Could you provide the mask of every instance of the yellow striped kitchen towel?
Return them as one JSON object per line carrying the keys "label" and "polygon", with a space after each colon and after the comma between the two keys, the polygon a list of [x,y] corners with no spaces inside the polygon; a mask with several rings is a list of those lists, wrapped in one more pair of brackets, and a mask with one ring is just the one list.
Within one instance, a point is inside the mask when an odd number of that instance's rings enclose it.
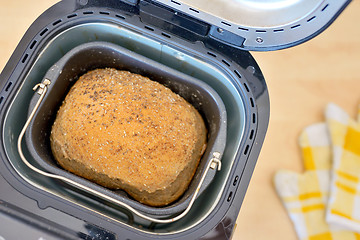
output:
{"label": "yellow striped kitchen towel", "polygon": [[360,235],[349,231],[338,230],[328,225],[325,220],[325,216],[330,184],[331,156],[330,140],[328,134],[327,128],[325,124],[316,124],[306,128],[300,135],[299,142],[301,148],[306,172],[299,174],[293,172],[281,170],[276,173],[274,177],[274,181],[275,187],[292,221],[299,240],[360,240]]}
{"label": "yellow striped kitchen towel", "polygon": [[359,107],[358,121],[351,119],[348,114],[335,104],[329,104],[326,109],[326,118],[330,134],[333,147],[333,163],[331,189],[327,211],[327,219],[328,223],[337,225],[360,233],[360,109]]}

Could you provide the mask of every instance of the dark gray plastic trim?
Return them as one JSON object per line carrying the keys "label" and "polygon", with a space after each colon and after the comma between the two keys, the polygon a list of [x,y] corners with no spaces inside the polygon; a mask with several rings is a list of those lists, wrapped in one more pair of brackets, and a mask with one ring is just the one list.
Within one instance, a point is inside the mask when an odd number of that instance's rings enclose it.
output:
{"label": "dark gray plastic trim", "polygon": [[[172,8],[185,13],[193,17],[206,22],[219,29],[219,32],[230,32],[240,36],[245,39],[245,41],[241,41],[235,46],[245,50],[258,51],[268,51],[281,49],[291,47],[302,43],[316,36],[328,27],[352,0],[323,0],[313,11],[309,12],[300,19],[296,21],[289,22],[280,26],[255,27],[251,26],[244,26],[233,23],[194,8],[179,1],[169,0],[154,0],[154,2],[159,2]],[[226,34],[224,34],[224,38],[219,40],[226,43]],[[234,46],[234,44],[229,42],[230,45]]]}

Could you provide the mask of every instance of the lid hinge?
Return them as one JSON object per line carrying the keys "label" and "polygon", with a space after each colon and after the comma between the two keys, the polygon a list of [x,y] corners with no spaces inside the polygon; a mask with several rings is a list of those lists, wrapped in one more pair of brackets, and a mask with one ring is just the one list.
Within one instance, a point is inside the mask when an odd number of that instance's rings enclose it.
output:
{"label": "lid hinge", "polygon": [[231,32],[216,26],[211,26],[209,33],[209,38],[220,42],[226,45],[229,45],[238,48],[242,48],[244,43],[246,39],[242,37]]}
{"label": "lid hinge", "polygon": [[140,0],[139,5],[139,11],[140,17],[142,22],[161,29],[165,31],[186,39],[193,42],[199,40],[207,35],[210,29],[210,25],[206,23],[166,6],[154,1],[150,0]]}

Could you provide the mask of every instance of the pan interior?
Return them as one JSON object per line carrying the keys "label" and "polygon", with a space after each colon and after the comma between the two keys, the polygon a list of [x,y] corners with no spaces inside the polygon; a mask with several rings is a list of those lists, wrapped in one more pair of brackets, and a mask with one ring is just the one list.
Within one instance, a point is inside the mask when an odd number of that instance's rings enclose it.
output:
{"label": "pan interior", "polygon": [[[224,69],[219,67],[199,54],[185,52],[169,44],[165,44],[132,30],[120,27],[111,23],[87,23],[74,26],[61,32],[48,43],[33,62],[31,68],[24,79],[19,79],[22,83],[7,113],[4,124],[4,143],[7,155],[11,163],[19,175],[36,187],[100,214],[139,230],[159,234],[166,234],[184,231],[195,225],[205,218],[214,208],[222,193],[239,148],[245,128],[245,110],[243,98],[233,80],[233,76]],[[37,174],[28,168],[20,159],[16,145],[18,136],[26,120],[30,100],[34,93],[32,89],[35,84],[41,82],[48,69],[70,50],[81,44],[94,41],[107,41],[123,47],[203,81],[215,89],[222,99],[227,110],[228,127],[227,144],[222,159],[222,170],[217,173],[211,186],[201,195],[188,215],[179,221],[163,227],[148,229],[149,223],[140,219],[130,217],[127,211],[111,204],[81,193],[56,181]],[[23,151],[29,162],[36,166],[36,162],[31,157],[24,143]]]}

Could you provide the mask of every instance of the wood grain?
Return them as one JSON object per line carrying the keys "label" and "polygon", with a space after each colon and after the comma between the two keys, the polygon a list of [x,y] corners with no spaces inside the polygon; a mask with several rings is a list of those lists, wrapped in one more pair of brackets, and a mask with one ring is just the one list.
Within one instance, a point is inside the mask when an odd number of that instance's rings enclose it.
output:
{"label": "wood grain", "polygon": [[[333,102],[341,106],[354,117],[360,98],[360,28],[358,24],[360,20],[360,0],[354,0],[343,13],[324,33],[308,42],[294,48],[273,52],[257,52],[253,53],[265,76],[269,89],[271,104],[271,114],[268,133],[241,210],[237,222],[237,227],[234,233],[233,239],[240,240],[256,240],[260,239],[273,240],[293,240],[297,239],[290,220],[274,190],[272,178],[277,169],[287,169],[302,173],[303,168],[297,143],[297,138],[302,128],[310,124],[323,121],[323,110],[327,103]],[[42,0],[30,1],[20,0],[14,1],[0,0],[0,69],[3,69],[11,54],[29,26],[40,14],[57,1],[53,0]]]}

